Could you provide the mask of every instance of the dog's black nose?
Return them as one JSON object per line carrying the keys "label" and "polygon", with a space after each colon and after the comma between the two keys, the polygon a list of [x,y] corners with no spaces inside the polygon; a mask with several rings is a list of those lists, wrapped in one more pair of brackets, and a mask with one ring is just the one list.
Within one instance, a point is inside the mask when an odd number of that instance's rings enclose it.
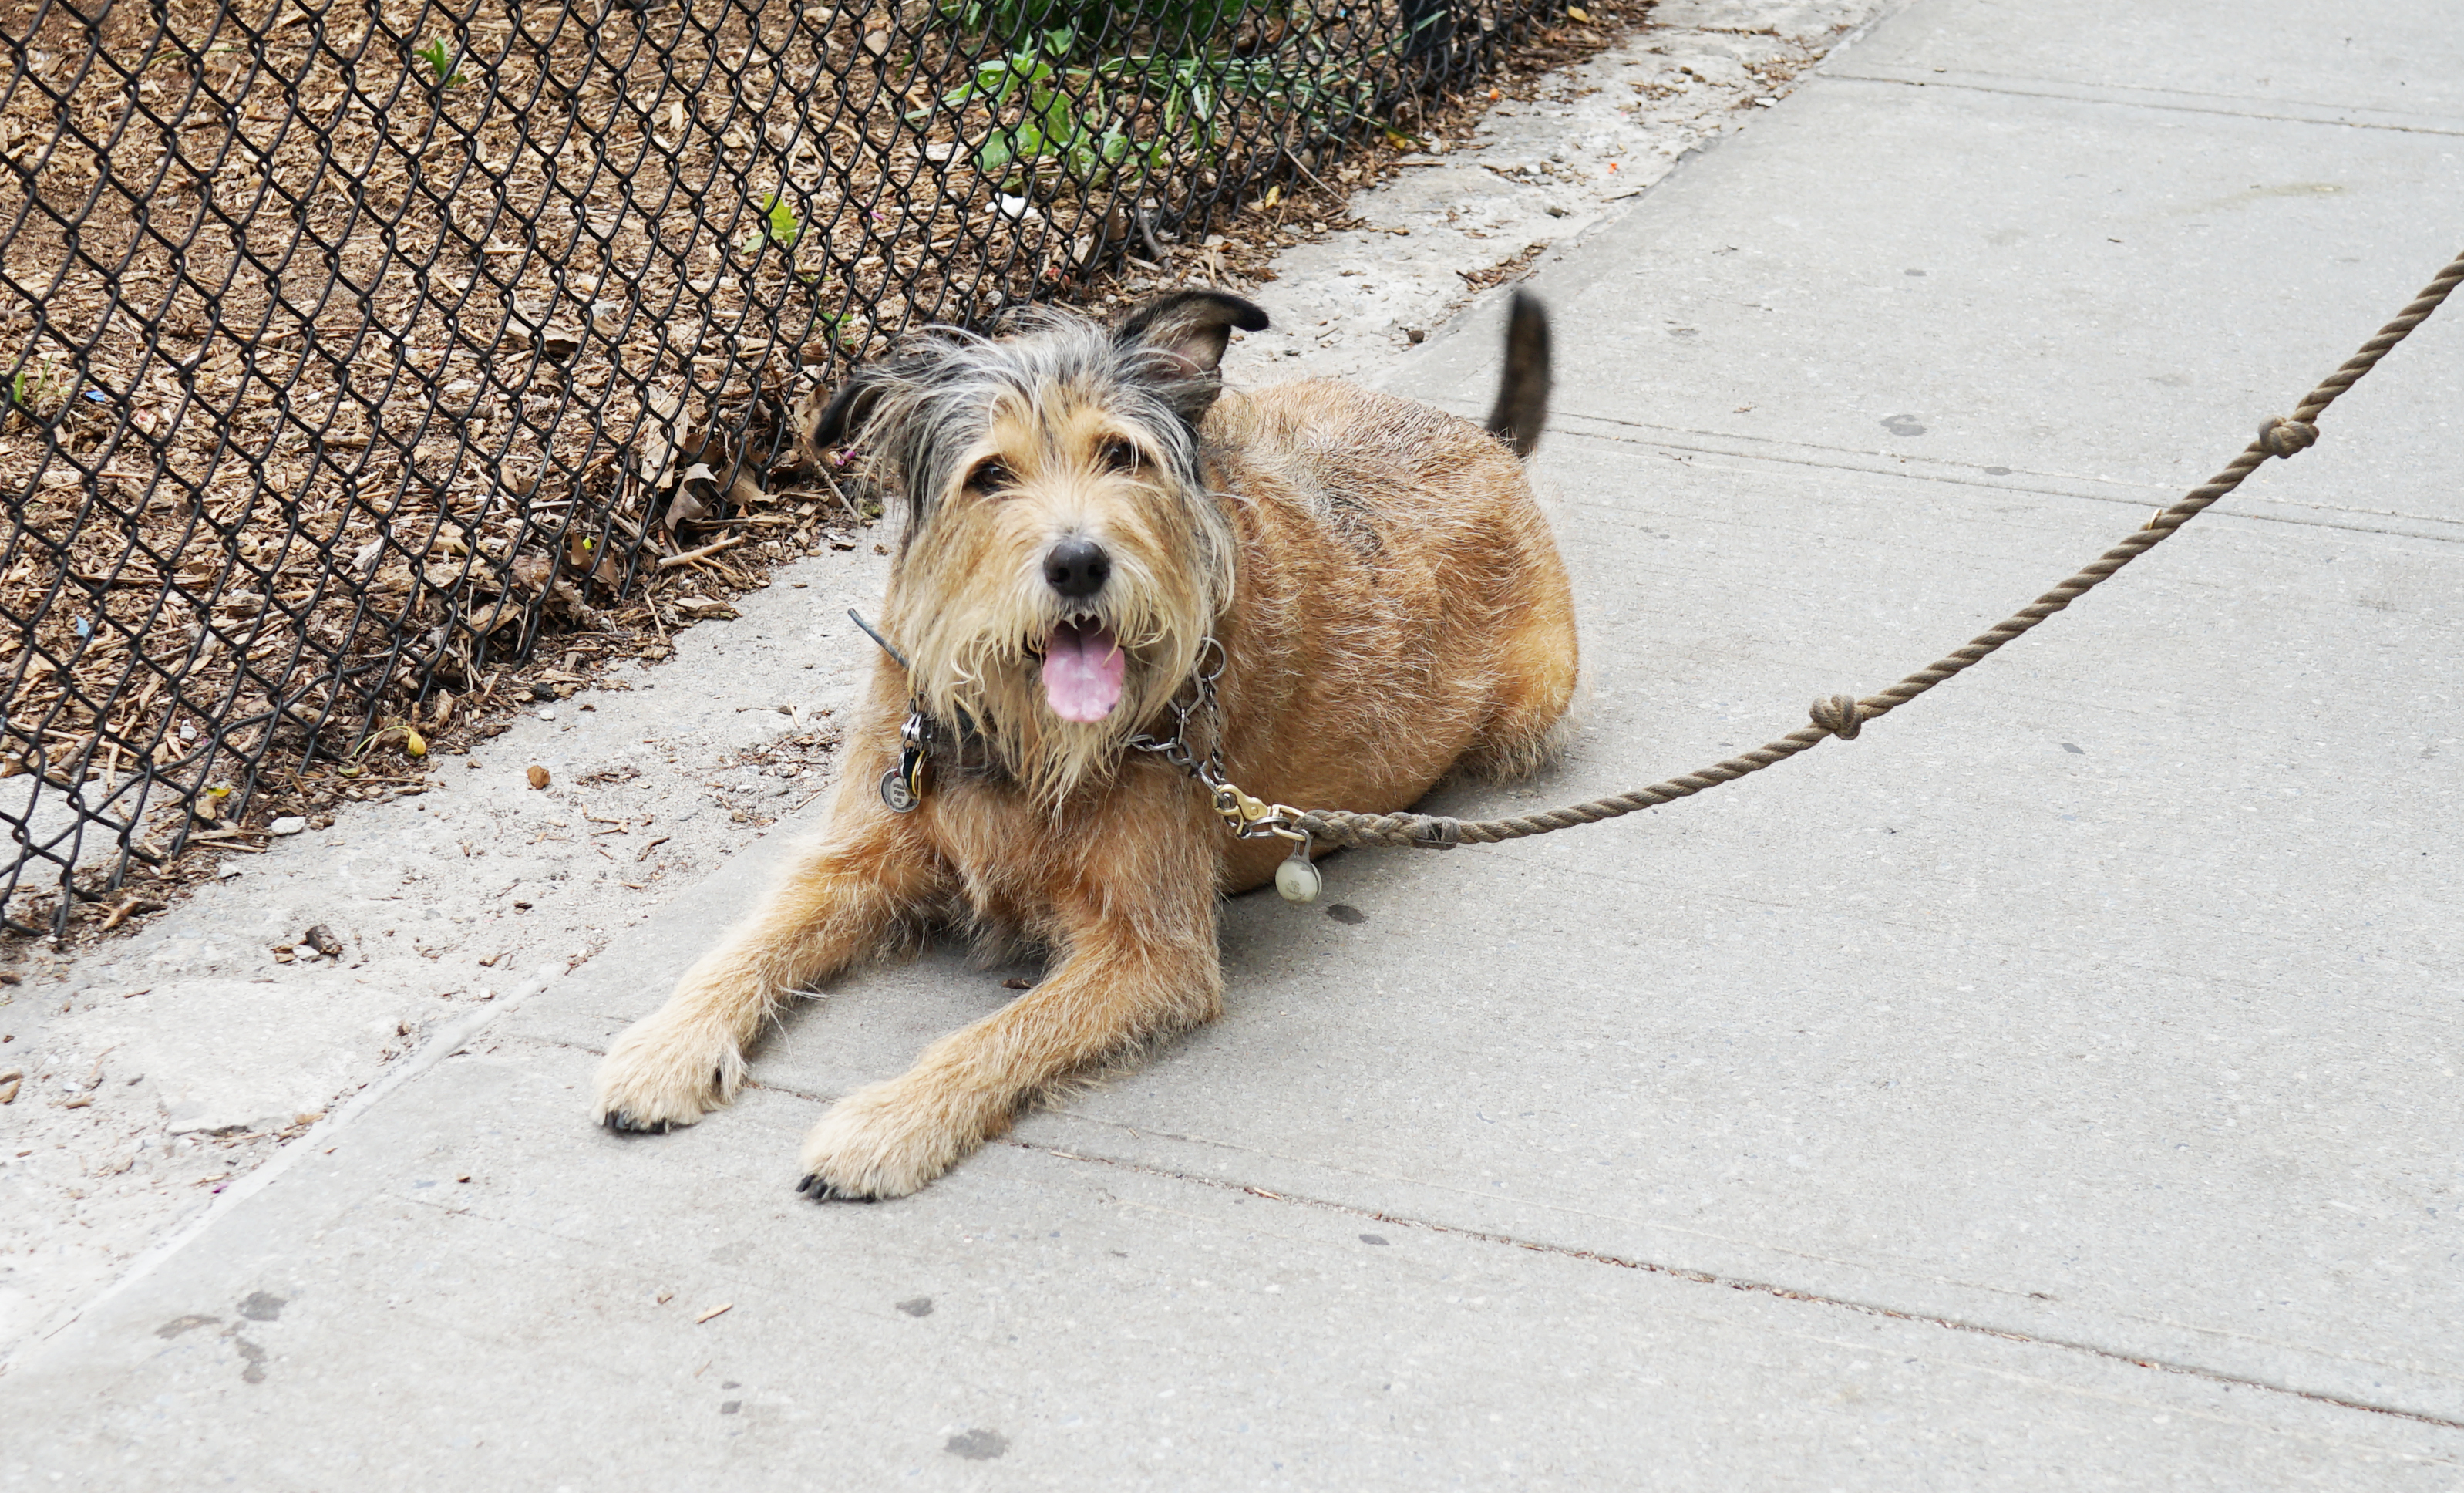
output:
{"label": "dog's black nose", "polygon": [[1048,551],[1044,564],[1044,573],[1048,585],[1064,598],[1080,599],[1092,595],[1104,586],[1111,568],[1109,557],[1100,545],[1080,536],[1062,540]]}

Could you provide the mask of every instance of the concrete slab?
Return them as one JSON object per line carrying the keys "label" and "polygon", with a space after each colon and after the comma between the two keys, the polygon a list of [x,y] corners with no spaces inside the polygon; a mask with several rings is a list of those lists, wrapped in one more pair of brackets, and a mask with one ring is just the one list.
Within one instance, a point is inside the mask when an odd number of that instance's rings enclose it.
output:
{"label": "concrete slab", "polygon": [[[1331,877],[1350,925],[1251,900],[1225,919],[1234,1016],[1132,1078],[1023,1132],[1072,1149],[2106,1349],[2423,1415],[2464,1420],[2464,1307],[2452,1141],[2458,1100],[2453,856],[2464,831],[2455,767],[2460,519],[2442,451],[2464,402],[2464,321],[2433,325],[2333,414],[2330,437],[2034,638],[1858,743],[1643,822],[1456,856],[1353,858]],[[1546,783],[1449,807],[1576,799],[1695,767],[1795,725],[1812,695],[1878,686],[1951,647],[2098,552],[2145,510],[2221,464],[2262,412],[2285,408],[2452,252],[2391,189],[2456,198],[2445,141],[2216,117],[2176,157],[2129,154],[2146,121],[2113,105],[1821,82],[1538,277],[1557,306],[1567,434],[1547,448],[1599,694],[1574,756]],[[1002,1000],[998,976],[943,961],[852,982],[763,1059],[769,1080],[826,1095],[898,1070],[925,1041]],[[2171,222],[2141,261],[2081,268],[2114,222],[2109,182],[2065,187],[2067,163],[2108,160],[2149,202],[2189,198],[2265,154],[2282,168],[2337,162],[2389,192],[2285,197],[2251,239]],[[1386,382],[1474,412],[1494,384],[1495,330],[1475,317]],[[2271,300],[2282,255],[2367,240],[2370,261]],[[555,998],[528,1014],[540,1035],[592,1046],[651,1000],[584,1014]],[[1636,330],[1674,306],[1690,337]],[[2273,324],[2240,326],[2255,286]],[[1903,273],[1921,240],[1934,269]]]}
{"label": "concrete slab", "polygon": [[[1670,1054],[1636,1099],[1663,1206],[1724,1240],[1659,1253],[1763,1274],[1751,1252],[1784,1229],[1810,1259],[1782,1276],[1855,1292],[1853,1255],[1958,1313],[1989,1308],[1959,1281],[2010,1293],[1991,1317],[2450,1415],[2461,1414],[2454,1259],[2455,879],[2446,848],[2464,827],[2453,729],[2463,512],[2448,476],[2464,393],[2464,322],[2431,326],[2329,416],[2329,438],[2012,653],[1843,749],[1668,817],[1610,850],[1569,836],[1521,853],[1561,880],[1529,902],[1566,915],[1585,885],[1650,889],[1648,1007],[1615,1022],[1606,980],[1584,1036]],[[2464,185],[2445,137],[2215,116],[2186,123],[2110,103],[1823,80],[1538,278],[1558,305],[1570,439],[1543,450],[1571,499],[1565,524],[1606,700],[1564,787],[1584,793],[1637,777],[1598,768],[1613,741],[1653,776],[1718,754],[1661,746],[1689,714],[1743,717],[1720,741],[1763,740],[1818,691],[1877,686],[1998,617],[2119,532],[2101,505],[2161,501],[2222,463],[2262,413],[2286,408],[2453,253]],[[1469,320],[1387,384],[1476,410],[1494,380],[1494,327]],[[1914,7],[1837,65],[1926,51],[1974,8]],[[1509,920],[1477,895],[1438,901],[1463,909],[1502,947]],[[1631,1023],[1701,1002],[1663,1043],[1633,1039]],[[2224,201],[2233,180],[2349,187]],[[1527,1006],[1562,977],[1521,972],[1497,982]],[[1597,1116],[1583,1160],[1603,1163],[1620,1121]],[[1682,1163],[1686,1120],[1728,1139]],[[1537,1063],[1482,1096],[1530,1095]]]}
{"label": "concrete slab", "polygon": [[[794,562],[738,602],[739,618],[680,632],[669,661],[609,669],[603,688],[533,707],[471,756],[445,756],[420,795],[342,806],[330,827],[275,840],[264,852],[227,851],[218,885],[199,888],[142,928],[72,954],[37,954],[0,986],[0,1069],[25,1069],[25,1093],[0,1119],[0,1374],[19,1345],[60,1322],[154,1247],[187,1229],[279,1148],[303,1142],[298,1116],[333,1112],[448,1032],[592,957],[615,934],[757,837],[773,816],[817,797],[829,772],[830,710],[846,705],[871,664],[844,608],[874,605],[888,560],[862,547]],[[346,946],[333,960],[284,953],[320,924]],[[550,769],[552,788],[531,789],[529,764]]]}
{"label": "concrete slab", "polygon": [[[129,1004],[95,1023],[111,1061],[99,1064],[104,1082],[143,1090],[160,1105],[170,1136],[282,1129],[320,1115],[335,1095],[350,1092],[372,1049],[400,1041],[407,1025],[401,992],[367,986],[336,972],[322,991],[316,1023],[297,1020],[297,988],[227,978],[170,982],[131,999],[177,1001],[192,1018],[171,1038],[158,1029],[151,1007]],[[355,1041],[341,1036],[356,1020]]]}
{"label": "concrete slab", "polygon": [[[1556,405],[1567,427],[1791,460],[1911,472],[1985,488],[2045,486],[2153,505],[2206,479],[2270,415],[2289,409],[2455,254],[2464,214],[2464,139],[1825,77],[1762,123],[1655,187],[1645,206],[1599,231],[1562,271],[1543,272],[1584,373],[1561,380]],[[2254,484],[2240,511],[2454,539],[2464,535],[2464,499],[2449,478],[2464,430],[2464,317],[2428,323],[2387,367],[2336,405],[2321,445]],[[1475,322],[1406,358],[1386,384],[1485,410],[1498,345],[1490,325]],[[1929,8],[1881,24],[1868,45],[1883,46]]]}
{"label": "concrete slab", "polygon": [[2126,0],[2067,0],[2060,4],[2013,5],[1991,0],[1937,0],[1917,8],[1835,66],[1837,75],[1881,77],[1931,86],[2017,91],[2067,86],[2082,95],[2201,112],[2247,114],[2421,132],[2464,133],[2464,33],[2451,11],[2412,0],[2359,0],[2324,14],[2295,0],[2260,0],[2230,7],[2202,4],[2145,6]]}
{"label": "concrete slab", "polygon": [[[2448,574],[2431,542],[2366,535],[2335,567],[2305,551],[2318,531],[2245,522],[2186,536],[2052,628],[1932,701],[1754,783],[1621,824],[1474,853],[1338,857],[1326,894],[1351,924],[1253,896],[1226,911],[1227,1019],[1024,1134],[1078,1151],[2068,1341],[2432,1414],[2455,1415],[2458,1330],[2451,1135],[2459,1099],[2447,846],[2459,835],[2451,730],[2455,628],[2354,604]],[[1706,763],[1790,726],[1813,694],[1877,683],[2050,579],[2047,558],[2093,554],[2114,527],[2105,505],[2046,497],[2016,513],[1928,506],[1886,479],[1660,458],[1647,509],[1630,501],[1636,452],[1570,439],[1554,455],[1603,688],[1574,758],[1540,786],[1453,807],[1571,801]],[[828,1095],[900,1070],[926,1041],[1007,999],[999,979],[952,956],[853,979],[791,1023],[758,1066],[764,1081]],[[594,1048],[655,1000],[694,951],[685,939],[624,999],[568,985],[524,1009],[520,1030]],[[2209,620],[2226,577],[2277,601]],[[1664,562],[1619,575],[1644,524],[1665,534]],[[1717,553],[1727,579],[1686,573],[1682,556]],[[2328,678],[2356,703],[2335,712],[2311,703]],[[1892,546],[1914,538],[1936,554],[1893,563]]]}
{"label": "concrete slab", "polygon": [[519,1045],[449,1060],[420,1093],[265,1191],[243,1228],[225,1229],[80,1326],[77,1351],[42,1357],[0,1386],[11,1449],[0,1486],[117,1488],[230,1481],[255,1488],[581,1487],[618,1481],[745,1486],[1404,1488],[1466,1483],[1639,1487],[2142,1485],[2425,1488],[2450,1485],[2450,1436],[2438,1429],[2036,1345],[1752,1293],[1014,1145],[1001,1147],[915,1200],[822,1209],[794,1197],[768,1163],[819,1110],[803,1098],[759,1092],[717,1124],[673,1137],[648,1170],[634,1145],[568,1123],[588,1071],[583,1054]]}

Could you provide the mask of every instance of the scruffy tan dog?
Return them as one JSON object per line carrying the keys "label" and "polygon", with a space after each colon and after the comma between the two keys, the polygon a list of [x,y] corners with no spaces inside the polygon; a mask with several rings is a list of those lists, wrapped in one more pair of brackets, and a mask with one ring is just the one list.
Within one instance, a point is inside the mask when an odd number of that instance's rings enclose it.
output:
{"label": "scruffy tan dog", "polygon": [[826,1199],[910,1194],[1003,1129],[1037,1094],[1221,1010],[1217,899],[1267,881],[1293,846],[1279,836],[1235,837],[1192,765],[1269,802],[1387,813],[1412,805],[1451,770],[1516,775],[1546,757],[1577,677],[1574,623],[1563,566],[1517,461],[1538,432],[1548,386],[1546,325],[1536,302],[1519,296],[1493,433],[1429,407],[1322,381],[1227,393],[1217,371],[1232,327],[1263,329],[1265,313],[1229,294],[1191,290],[1150,302],[1112,326],[1047,311],[999,340],[935,330],[857,376],[823,416],[822,442],[858,441],[908,508],[881,629],[905,664],[885,657],[855,725],[827,825],[763,904],[694,966],[663,1007],[621,1035],[598,1074],[596,1114],[618,1130],[666,1130],[728,1101],[746,1078],[745,1047],[788,994],[943,926],[1049,949],[1049,976],[1003,1010],[932,1044],[909,1073],[847,1095],[817,1124],[803,1148],[803,1192]]}

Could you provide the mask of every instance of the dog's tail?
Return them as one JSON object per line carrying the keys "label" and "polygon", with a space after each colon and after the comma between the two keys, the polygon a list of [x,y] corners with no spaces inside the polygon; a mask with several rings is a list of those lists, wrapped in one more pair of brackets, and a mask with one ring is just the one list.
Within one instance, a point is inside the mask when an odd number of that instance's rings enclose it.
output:
{"label": "dog's tail", "polygon": [[1547,313],[1537,296],[1518,288],[1511,298],[1507,342],[1506,372],[1486,428],[1491,434],[1507,442],[1518,457],[1527,457],[1536,446],[1546,419],[1551,382],[1551,343]]}

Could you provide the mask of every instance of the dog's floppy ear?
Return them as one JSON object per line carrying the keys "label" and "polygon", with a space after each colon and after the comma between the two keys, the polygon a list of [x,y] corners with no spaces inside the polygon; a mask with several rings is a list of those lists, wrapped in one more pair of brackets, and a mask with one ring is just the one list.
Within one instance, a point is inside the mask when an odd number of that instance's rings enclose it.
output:
{"label": "dog's floppy ear", "polygon": [[815,451],[826,451],[848,444],[858,436],[864,424],[870,418],[882,391],[880,382],[868,370],[859,370],[840,390],[821,412],[811,437]]}
{"label": "dog's floppy ear", "polygon": [[1255,332],[1268,326],[1268,316],[1254,303],[1224,292],[1198,288],[1166,295],[1138,307],[1113,327],[1114,344],[1126,351],[1138,350],[1158,354],[1170,394],[1186,418],[1196,420],[1220,393],[1220,365],[1233,328]]}

